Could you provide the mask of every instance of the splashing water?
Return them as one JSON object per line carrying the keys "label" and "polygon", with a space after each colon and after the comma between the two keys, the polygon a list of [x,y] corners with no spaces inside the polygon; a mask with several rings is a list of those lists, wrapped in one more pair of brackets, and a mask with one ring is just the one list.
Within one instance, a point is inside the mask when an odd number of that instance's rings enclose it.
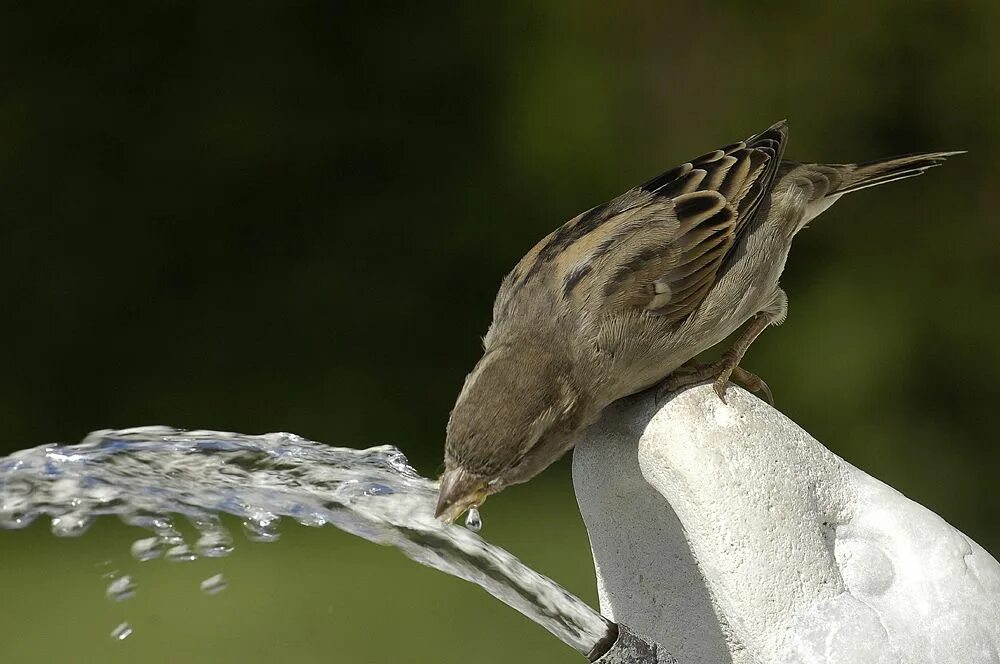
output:
{"label": "splashing water", "polygon": [[[413,560],[476,584],[536,622],[582,654],[598,652],[615,633],[615,626],[579,599],[500,548],[489,545],[472,531],[482,526],[478,511],[469,514],[468,529],[443,523],[434,517],[437,484],[416,474],[400,451],[388,445],[366,449],[334,448],[285,433],[250,435],[204,431],[180,431],[162,426],[93,432],[79,445],[47,445],[0,457],[0,528],[23,528],[40,516],[49,516],[55,536],[80,536],[100,515],[118,515],[124,522],[152,533],[132,543],[132,556],[141,561],[161,557],[176,562],[227,555],[233,548],[232,538],[219,521],[219,512],[240,517],[249,540],[269,542],[278,539],[279,518],[288,516],[309,527],[330,524],[372,542],[396,547]],[[185,541],[173,523],[177,515],[187,519],[200,533],[193,549]],[[108,587],[109,597],[135,592],[131,579],[121,576]],[[202,584],[220,591],[226,582],[218,574]],[[132,633],[132,627],[123,622],[112,636],[122,640]]]}

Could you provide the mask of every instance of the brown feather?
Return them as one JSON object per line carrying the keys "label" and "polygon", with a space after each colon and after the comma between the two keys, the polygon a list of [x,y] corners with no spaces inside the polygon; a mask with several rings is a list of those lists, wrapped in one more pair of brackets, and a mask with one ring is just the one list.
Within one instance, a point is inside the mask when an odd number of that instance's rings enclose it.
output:
{"label": "brown feather", "polygon": [[564,453],[610,402],[655,384],[689,360],[722,341],[751,319],[773,325],[784,319],[787,299],[778,284],[793,236],[846,192],[922,173],[954,153],[932,153],[859,164],[801,164],[781,161],[787,131],[782,122],[755,136],[697,157],[571,219],[532,248],[502,282],[494,307],[493,322],[484,339],[484,355],[468,377],[450,418],[445,449],[446,472],[439,512],[450,517],[511,484],[528,481]]}

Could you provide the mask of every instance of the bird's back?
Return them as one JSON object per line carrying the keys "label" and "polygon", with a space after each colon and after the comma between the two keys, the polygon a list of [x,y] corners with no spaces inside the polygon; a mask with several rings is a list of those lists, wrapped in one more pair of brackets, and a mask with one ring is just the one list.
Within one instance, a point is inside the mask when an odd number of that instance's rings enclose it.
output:
{"label": "bird's back", "polygon": [[668,171],[572,219],[539,242],[506,277],[495,302],[493,327],[487,337],[487,346],[495,331],[514,327],[555,326],[553,336],[563,335],[565,343],[595,354],[594,363],[619,372],[651,355],[665,355],[670,330],[681,327],[706,299],[741,236],[750,229],[757,214],[767,203],[779,165],[787,130],[781,122],[758,135],[701,156]]}
{"label": "bird's back", "polygon": [[788,249],[796,232],[845,193],[922,173],[954,153],[928,153],[858,164],[803,164],[782,160],[788,129],[783,121],[754,136],[695,158],[575,217],[537,243],[504,280],[494,305],[494,318],[487,344],[498,330],[538,331],[553,340],[553,352],[575,355],[591,367],[612,375],[610,397],[651,384],[690,358],[724,339],[755,313],[773,305]]}

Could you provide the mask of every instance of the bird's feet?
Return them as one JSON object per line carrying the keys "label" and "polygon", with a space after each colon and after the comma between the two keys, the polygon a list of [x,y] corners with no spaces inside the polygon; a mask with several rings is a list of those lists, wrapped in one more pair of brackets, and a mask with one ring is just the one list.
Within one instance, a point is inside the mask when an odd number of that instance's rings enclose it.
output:
{"label": "bird's feet", "polygon": [[774,404],[773,396],[766,382],[758,376],[740,367],[735,356],[727,352],[718,362],[706,364],[691,361],[676,370],[661,383],[656,395],[658,400],[667,394],[675,392],[685,387],[703,382],[714,377],[714,390],[722,401],[726,403],[725,395],[729,382],[735,382],[751,392],[761,397],[770,404]]}

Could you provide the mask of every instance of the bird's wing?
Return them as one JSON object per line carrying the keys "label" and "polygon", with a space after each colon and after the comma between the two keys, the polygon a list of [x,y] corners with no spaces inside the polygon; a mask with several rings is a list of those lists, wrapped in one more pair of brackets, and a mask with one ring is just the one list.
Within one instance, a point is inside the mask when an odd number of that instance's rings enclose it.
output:
{"label": "bird's wing", "polygon": [[685,318],[701,303],[717,276],[726,257],[749,226],[773,186],[787,136],[784,121],[751,138],[704,155],[664,173],[612,201],[575,218],[538,245],[526,270],[547,258],[556,264],[555,273],[562,277],[561,296],[587,303],[586,310],[598,316],[632,309],[678,321]]}

